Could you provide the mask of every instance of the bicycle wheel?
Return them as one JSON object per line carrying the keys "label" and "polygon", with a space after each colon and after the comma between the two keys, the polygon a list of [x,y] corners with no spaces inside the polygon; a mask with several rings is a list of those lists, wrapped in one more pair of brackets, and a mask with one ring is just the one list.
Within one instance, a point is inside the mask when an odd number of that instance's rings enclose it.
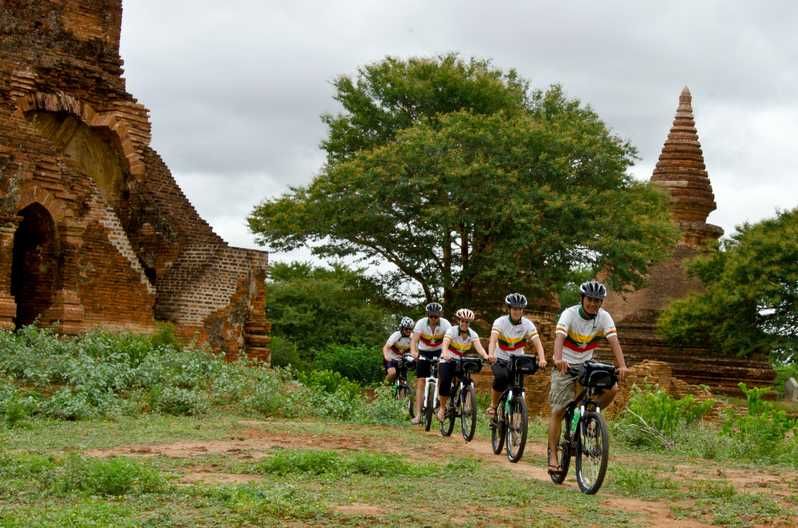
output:
{"label": "bicycle wheel", "polygon": [[474,438],[477,420],[477,408],[475,390],[474,386],[470,385],[467,389],[462,391],[460,395],[461,409],[460,408],[461,428],[463,437],[466,442],[470,442]]}
{"label": "bicycle wheel", "polygon": [[[440,424],[440,431],[442,436],[449,436],[452,434],[456,417],[456,402],[460,399],[459,388],[455,388],[450,393],[450,397],[447,403],[447,407],[445,411],[445,419]],[[455,387],[459,387],[459,383],[458,385]]]}
{"label": "bicycle wheel", "polygon": [[560,471],[556,473],[549,473],[551,480],[556,484],[560,484],[566,479],[569,469],[571,458],[571,453],[570,428],[570,424],[573,414],[573,407],[563,417],[561,428],[561,436],[559,442],[560,453],[559,458]]}
{"label": "bicycle wheel", "polygon": [[516,463],[521,459],[524,451],[527,438],[528,426],[528,415],[527,406],[525,400],[522,396],[514,396],[510,404],[510,410],[507,419],[507,432],[506,436],[507,452],[507,457],[511,462]]}
{"label": "bicycle wheel", "polygon": [[578,484],[581,491],[587,494],[595,494],[600,488],[606,473],[609,447],[607,426],[601,414],[591,411],[585,413],[577,429],[576,474]]}
{"label": "bicycle wheel", "polygon": [[501,398],[497,407],[495,416],[492,418],[490,426],[491,430],[491,443],[494,454],[500,454],[504,446],[506,431],[506,426],[504,410],[504,398]]}
{"label": "bicycle wheel", "polygon": [[424,427],[425,431],[430,431],[431,425],[433,419],[435,396],[436,382],[430,382],[428,385],[428,390],[425,409],[424,410]]}

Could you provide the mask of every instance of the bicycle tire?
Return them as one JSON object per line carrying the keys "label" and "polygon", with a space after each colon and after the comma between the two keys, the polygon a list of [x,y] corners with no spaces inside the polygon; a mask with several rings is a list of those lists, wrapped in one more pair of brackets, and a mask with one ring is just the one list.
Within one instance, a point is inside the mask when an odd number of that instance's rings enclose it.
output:
{"label": "bicycle tire", "polygon": [[507,417],[507,430],[505,440],[507,457],[510,462],[517,463],[523,455],[527,438],[528,430],[528,412],[525,400],[522,396],[515,395],[510,403],[510,412]]}
{"label": "bicycle tire", "polygon": [[428,390],[426,402],[426,406],[424,410],[424,427],[425,431],[430,431],[434,410],[434,405],[436,382],[430,382],[428,386]]}
{"label": "bicycle tire", "polygon": [[461,392],[461,429],[463,437],[466,442],[470,442],[474,438],[477,421],[477,410],[476,395],[474,386],[470,385],[466,390]]}
{"label": "bicycle tire", "polygon": [[609,449],[609,440],[607,426],[601,414],[590,410],[583,416],[577,429],[577,448],[575,464],[577,482],[580,489],[584,494],[595,494],[600,489],[606,474]]}
{"label": "bicycle tire", "polygon": [[549,473],[551,480],[556,484],[561,484],[566,478],[569,470],[571,458],[571,442],[566,438],[569,431],[572,412],[566,412],[563,418],[561,428],[561,436],[559,440],[560,454],[558,462],[560,466],[560,471],[555,473]]}
{"label": "bicycle tire", "polygon": [[499,455],[504,447],[506,430],[506,426],[504,414],[504,399],[502,398],[496,408],[496,414],[493,418],[491,424],[491,445],[494,454]]}
{"label": "bicycle tire", "polygon": [[447,403],[445,418],[440,424],[440,431],[442,436],[447,437],[452,434],[456,417],[455,415],[456,403],[459,399],[459,383],[456,388],[450,393],[450,397]]}

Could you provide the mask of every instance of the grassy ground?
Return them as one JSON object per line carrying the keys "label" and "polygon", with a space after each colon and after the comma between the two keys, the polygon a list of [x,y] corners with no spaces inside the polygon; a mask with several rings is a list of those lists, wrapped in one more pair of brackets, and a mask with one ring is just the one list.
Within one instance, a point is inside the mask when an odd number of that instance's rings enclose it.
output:
{"label": "grassy ground", "polygon": [[85,527],[304,526],[666,526],[670,528],[704,526],[798,526],[798,471],[786,467],[739,465],[627,450],[614,443],[607,481],[597,497],[579,494],[572,475],[561,487],[550,483],[545,470],[545,425],[533,421],[527,451],[519,465],[490,453],[484,422],[474,442],[466,444],[458,437],[446,438],[408,426],[372,426],[321,420],[303,421],[281,419],[261,420],[217,413],[203,418],[152,416],[70,422],[30,419],[24,426],[0,431],[0,527]]}

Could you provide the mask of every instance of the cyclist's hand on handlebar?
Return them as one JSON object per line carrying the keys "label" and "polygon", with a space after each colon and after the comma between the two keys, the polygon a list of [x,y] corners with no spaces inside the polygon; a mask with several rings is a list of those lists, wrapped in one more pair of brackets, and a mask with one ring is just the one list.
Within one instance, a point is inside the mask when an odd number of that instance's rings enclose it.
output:
{"label": "cyclist's hand on handlebar", "polygon": [[544,359],[538,363],[540,364],[538,365],[540,369],[544,369],[547,365],[547,362],[544,357]]}
{"label": "cyclist's hand on handlebar", "polygon": [[491,364],[495,364],[496,362],[496,356],[492,354],[489,354],[488,357],[488,362]]}
{"label": "cyclist's hand on handlebar", "polygon": [[563,374],[567,373],[568,370],[570,366],[569,365],[564,359],[559,360],[555,359],[554,362],[556,368]]}
{"label": "cyclist's hand on handlebar", "polygon": [[624,381],[626,375],[629,371],[630,370],[626,367],[622,367],[616,369],[618,376],[619,381]]}

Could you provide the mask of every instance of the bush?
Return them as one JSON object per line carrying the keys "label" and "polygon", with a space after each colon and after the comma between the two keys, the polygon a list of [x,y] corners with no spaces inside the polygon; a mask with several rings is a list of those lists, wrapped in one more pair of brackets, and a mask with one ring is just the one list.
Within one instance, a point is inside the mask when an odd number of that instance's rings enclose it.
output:
{"label": "bush", "polygon": [[628,402],[626,409],[615,425],[616,431],[622,439],[633,446],[662,447],[671,448],[675,447],[676,433],[683,428],[698,422],[714,405],[713,399],[700,402],[690,395],[680,399],[675,399],[660,388],[644,390],[635,387]]}
{"label": "bush", "polygon": [[271,355],[271,365],[274,367],[286,367],[290,366],[302,370],[306,368],[306,362],[302,360],[296,344],[287,338],[279,336],[273,336],[270,343]]}
{"label": "bush", "polygon": [[363,346],[345,345],[332,345],[317,353],[314,363],[314,368],[321,370],[329,370],[337,372],[345,377],[363,384],[376,383],[383,379],[382,356],[377,349]]}
{"label": "bush", "polygon": [[157,470],[147,467],[135,461],[123,458],[113,458],[109,460],[85,458],[78,456],[68,458],[62,470],[56,477],[52,483],[52,487],[56,492],[65,493],[79,491],[94,495],[110,495],[115,496],[131,494],[156,493],[165,491],[168,487],[165,479]]}
{"label": "bush", "polygon": [[153,399],[153,408],[161,413],[179,416],[196,416],[204,414],[209,410],[209,402],[207,396],[198,391],[179,387],[165,387],[157,392]]}
{"label": "bush", "polygon": [[740,447],[740,454],[749,459],[777,461],[784,453],[795,449],[795,437],[798,432],[798,422],[794,419],[789,417],[785,411],[777,408],[771,403],[762,399],[763,395],[770,391],[765,388],[748,388],[743,382],[739,386],[746,396],[748,413],[743,416],[733,410],[727,411],[724,416],[721,430],[722,434],[734,440]]}

